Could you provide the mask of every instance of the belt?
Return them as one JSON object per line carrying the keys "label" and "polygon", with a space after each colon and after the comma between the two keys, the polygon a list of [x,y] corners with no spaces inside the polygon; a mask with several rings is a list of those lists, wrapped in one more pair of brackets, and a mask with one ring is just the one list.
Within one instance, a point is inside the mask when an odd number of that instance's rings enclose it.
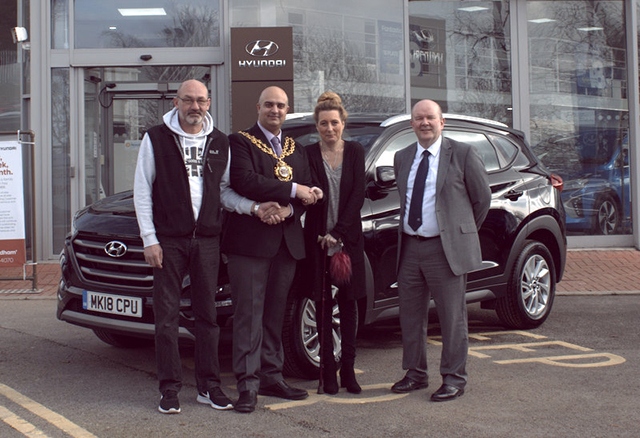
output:
{"label": "belt", "polygon": [[403,235],[409,238],[422,242],[422,241],[426,241],[438,238],[440,237],[439,235],[428,237],[417,235],[412,235],[407,233],[403,233]]}

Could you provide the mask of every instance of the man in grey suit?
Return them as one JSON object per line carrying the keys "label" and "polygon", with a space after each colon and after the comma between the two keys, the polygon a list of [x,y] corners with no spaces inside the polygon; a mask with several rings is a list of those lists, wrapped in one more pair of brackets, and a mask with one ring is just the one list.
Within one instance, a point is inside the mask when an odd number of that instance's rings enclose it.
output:
{"label": "man in grey suit", "polygon": [[429,303],[432,296],[436,304],[441,329],[443,345],[440,368],[443,383],[431,397],[431,401],[448,401],[463,395],[467,380],[466,365],[468,345],[468,331],[465,295],[467,273],[480,267],[482,259],[478,231],[489,210],[491,194],[486,171],[479,155],[472,146],[441,136],[445,123],[440,106],[432,100],[421,100],[412,109],[411,125],[419,141],[395,154],[394,166],[401,205],[398,254],[398,276],[401,324],[403,344],[403,369],[407,370],[404,378],[392,386],[392,392],[403,393],[428,387],[426,348]]}

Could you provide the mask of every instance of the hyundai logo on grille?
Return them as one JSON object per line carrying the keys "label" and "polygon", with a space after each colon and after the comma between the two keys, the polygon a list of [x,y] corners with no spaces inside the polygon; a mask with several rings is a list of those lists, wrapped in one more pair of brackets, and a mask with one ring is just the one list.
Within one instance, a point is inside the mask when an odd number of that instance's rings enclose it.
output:
{"label": "hyundai logo on grille", "polygon": [[105,245],[104,249],[107,254],[111,257],[117,258],[122,256],[126,253],[128,248],[125,243],[118,241],[110,241]]}
{"label": "hyundai logo on grille", "polygon": [[275,42],[267,40],[257,40],[249,43],[245,46],[245,50],[249,55],[257,57],[265,57],[273,55],[279,50],[279,46]]}

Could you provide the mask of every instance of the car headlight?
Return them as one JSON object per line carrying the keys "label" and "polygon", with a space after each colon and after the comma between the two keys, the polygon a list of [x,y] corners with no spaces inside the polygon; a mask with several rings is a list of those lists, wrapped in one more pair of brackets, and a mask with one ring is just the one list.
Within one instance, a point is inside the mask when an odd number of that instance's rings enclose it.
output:
{"label": "car headlight", "polygon": [[73,215],[71,226],[71,234],[74,235],[76,234],[78,230],[77,225],[77,220],[79,216],[80,210]]}
{"label": "car headlight", "polygon": [[572,217],[583,218],[584,214],[582,198],[583,197],[580,196],[576,197],[572,197],[565,202],[564,203],[565,210],[568,215]]}

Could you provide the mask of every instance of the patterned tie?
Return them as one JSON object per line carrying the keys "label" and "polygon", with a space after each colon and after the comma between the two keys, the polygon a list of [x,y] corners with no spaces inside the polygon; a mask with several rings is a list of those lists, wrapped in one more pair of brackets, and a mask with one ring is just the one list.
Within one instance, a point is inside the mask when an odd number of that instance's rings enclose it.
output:
{"label": "patterned tie", "polygon": [[282,151],[279,138],[276,136],[274,136],[271,141],[275,152],[278,157],[281,155]]}
{"label": "patterned tie", "polygon": [[425,184],[429,167],[429,151],[424,150],[422,154],[422,158],[419,165],[414,182],[414,186],[411,198],[408,221],[409,226],[415,231],[422,225],[422,208]]}

